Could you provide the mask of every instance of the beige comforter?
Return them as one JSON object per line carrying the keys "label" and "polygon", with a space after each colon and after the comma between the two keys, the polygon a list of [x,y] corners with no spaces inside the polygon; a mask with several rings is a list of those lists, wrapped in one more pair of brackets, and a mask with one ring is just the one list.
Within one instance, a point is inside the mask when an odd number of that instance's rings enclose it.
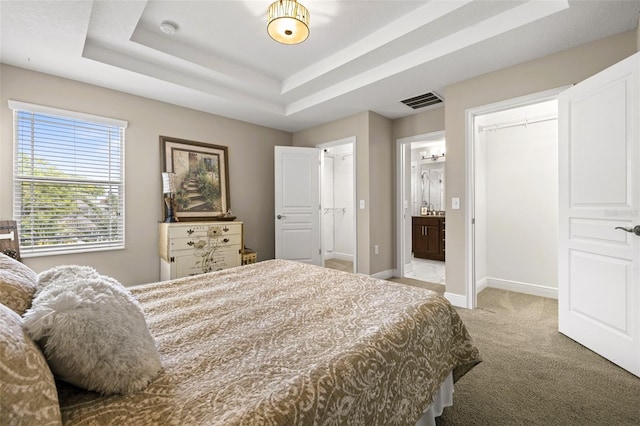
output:
{"label": "beige comforter", "polygon": [[458,378],[479,362],[479,355],[457,313],[445,299],[430,291],[376,279],[283,260],[273,260],[255,264],[177,280],[132,288],[132,293],[140,301],[161,356],[163,371],[144,392],[126,396],[102,396],[61,384],[59,390],[62,415],[64,424],[166,425],[412,425],[418,420],[450,370]]}

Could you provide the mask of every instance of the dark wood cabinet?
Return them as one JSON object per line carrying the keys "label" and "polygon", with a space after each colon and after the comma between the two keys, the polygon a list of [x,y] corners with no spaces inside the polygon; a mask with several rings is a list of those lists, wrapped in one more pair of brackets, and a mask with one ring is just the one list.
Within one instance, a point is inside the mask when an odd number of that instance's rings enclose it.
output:
{"label": "dark wood cabinet", "polygon": [[412,250],[415,257],[434,260],[445,260],[445,216],[414,216],[412,219]]}

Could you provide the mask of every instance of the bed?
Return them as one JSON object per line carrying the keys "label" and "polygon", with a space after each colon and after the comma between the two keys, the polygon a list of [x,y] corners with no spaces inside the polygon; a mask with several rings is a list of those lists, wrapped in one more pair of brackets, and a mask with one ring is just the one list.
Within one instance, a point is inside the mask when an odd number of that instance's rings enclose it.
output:
{"label": "bed", "polygon": [[480,356],[455,309],[441,296],[428,290],[286,260],[271,260],[212,273],[128,288],[140,304],[160,355],[162,370],[143,391],[128,395],[102,395],[57,382],[62,423],[66,425],[108,424],[129,425],[298,425],[328,424],[335,425],[414,425],[430,405],[447,377],[456,381],[480,361]]}

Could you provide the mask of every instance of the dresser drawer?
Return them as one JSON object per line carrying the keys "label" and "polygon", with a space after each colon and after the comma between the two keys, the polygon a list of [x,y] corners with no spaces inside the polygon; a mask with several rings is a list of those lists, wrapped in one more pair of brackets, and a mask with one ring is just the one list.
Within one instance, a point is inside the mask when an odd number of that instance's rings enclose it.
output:
{"label": "dresser drawer", "polygon": [[239,253],[240,245],[222,250],[218,249],[209,256],[178,255],[174,257],[176,272],[176,277],[183,277],[216,271],[236,266],[240,266],[241,261]]}
{"label": "dresser drawer", "polygon": [[211,237],[225,235],[240,235],[242,231],[242,223],[231,223],[219,222],[214,224],[195,224],[175,225],[170,228],[170,239],[183,238],[196,238]]}
{"label": "dresser drawer", "polygon": [[194,236],[186,238],[175,238],[171,240],[169,244],[172,255],[176,255],[176,251],[187,250],[200,250],[215,247],[221,248],[236,245],[240,246],[242,243],[242,239],[240,234],[226,234],[217,236],[197,235],[194,234]]}

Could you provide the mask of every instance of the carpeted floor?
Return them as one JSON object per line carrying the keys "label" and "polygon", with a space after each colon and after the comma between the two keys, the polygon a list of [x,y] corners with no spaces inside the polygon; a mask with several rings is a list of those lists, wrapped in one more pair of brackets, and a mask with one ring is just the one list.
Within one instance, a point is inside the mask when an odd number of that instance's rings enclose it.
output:
{"label": "carpeted floor", "polygon": [[[489,288],[478,294],[478,310],[457,309],[480,351],[484,361],[455,383],[454,406],[446,409],[437,422],[437,426],[498,425],[605,425],[609,426],[640,425],[640,379],[585,348],[557,331],[557,300]],[[445,286],[393,278],[392,281],[443,291]]]}
{"label": "carpeted floor", "polygon": [[347,261],[338,259],[328,259],[326,260],[325,261],[325,267],[328,268],[339,270],[347,272],[353,272],[353,264],[351,261]]}

